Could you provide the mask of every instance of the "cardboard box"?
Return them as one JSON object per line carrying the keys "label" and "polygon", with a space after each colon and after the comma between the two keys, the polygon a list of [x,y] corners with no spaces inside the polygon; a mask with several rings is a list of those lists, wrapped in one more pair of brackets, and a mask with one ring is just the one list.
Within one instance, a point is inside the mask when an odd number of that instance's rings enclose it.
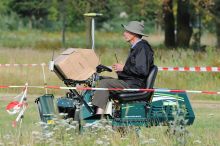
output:
{"label": "cardboard box", "polygon": [[[70,48],[63,52],[54,60],[55,72],[58,76],[61,79],[66,78],[64,79],[81,80],[87,80],[92,74],[96,72],[96,68],[99,64],[99,59],[95,53],[92,49],[71,48]],[[62,77],[60,76],[63,76],[63,78]]]}

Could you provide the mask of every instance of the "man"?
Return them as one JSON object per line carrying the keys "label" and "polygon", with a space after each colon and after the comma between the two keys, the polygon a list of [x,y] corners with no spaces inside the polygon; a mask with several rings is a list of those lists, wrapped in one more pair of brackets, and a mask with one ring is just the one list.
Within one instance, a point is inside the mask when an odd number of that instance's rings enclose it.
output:
{"label": "man", "polygon": [[[125,64],[125,65],[117,63],[112,65],[113,70],[117,73],[118,77],[118,79],[104,79],[100,81],[99,86],[101,88],[144,88],[145,86],[146,79],[152,66],[154,65],[153,51],[147,41],[141,39],[143,35],[144,36],[148,36],[143,33],[144,28],[144,24],[140,22],[136,21],[132,21],[125,25],[121,25],[124,29],[124,39],[131,44],[130,52]],[[107,104],[109,96],[109,91],[95,91],[92,103],[97,107],[96,114],[103,114]]]}

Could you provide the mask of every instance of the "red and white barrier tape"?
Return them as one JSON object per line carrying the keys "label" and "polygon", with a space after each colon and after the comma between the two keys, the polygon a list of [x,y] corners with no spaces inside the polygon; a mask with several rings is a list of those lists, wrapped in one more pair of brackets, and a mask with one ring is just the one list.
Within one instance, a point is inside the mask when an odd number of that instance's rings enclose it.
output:
{"label": "red and white barrier tape", "polygon": [[220,72],[220,67],[158,67],[158,70],[161,71],[181,71],[181,72],[185,71],[196,72]]}
{"label": "red and white barrier tape", "polygon": [[41,64],[0,64],[0,67],[33,67],[40,66],[44,66],[47,64],[43,63]]}
{"label": "red and white barrier tape", "polygon": [[[182,71],[195,72],[220,72],[220,67],[210,67],[212,66],[202,67],[197,66],[195,67],[158,67],[158,70],[161,71],[177,71],[184,72]],[[48,64],[44,63],[40,63],[42,64],[0,64],[0,67],[32,67],[41,66],[45,66]],[[111,66],[107,66],[110,67],[111,69]]]}
{"label": "red and white barrier tape", "polygon": [[[163,92],[180,93],[189,93],[206,94],[220,94],[220,92],[216,91],[207,91],[191,90],[180,90],[164,89],[147,89],[145,88],[141,89],[121,88],[99,88],[83,87],[70,87],[54,86],[27,86],[29,88],[35,88],[46,89],[44,88],[50,89],[54,89],[67,90],[71,89],[80,90],[101,90],[118,91],[140,91],[157,92]],[[5,86],[0,85],[0,88],[22,88],[26,86]]]}

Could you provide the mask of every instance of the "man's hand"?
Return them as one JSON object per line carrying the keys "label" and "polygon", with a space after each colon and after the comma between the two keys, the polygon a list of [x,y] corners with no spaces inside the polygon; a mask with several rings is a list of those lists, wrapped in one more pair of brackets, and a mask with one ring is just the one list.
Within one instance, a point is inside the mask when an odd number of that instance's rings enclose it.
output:
{"label": "man's hand", "polygon": [[116,63],[118,64],[114,64],[113,63],[112,68],[115,72],[118,72],[123,71],[124,65],[122,64]]}

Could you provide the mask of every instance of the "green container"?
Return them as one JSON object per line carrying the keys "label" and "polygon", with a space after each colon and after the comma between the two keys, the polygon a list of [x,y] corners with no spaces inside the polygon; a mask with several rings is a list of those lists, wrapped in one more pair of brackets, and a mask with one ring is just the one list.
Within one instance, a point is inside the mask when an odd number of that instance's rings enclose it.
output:
{"label": "green container", "polygon": [[148,114],[147,115],[148,119],[151,119],[151,124],[154,125],[158,125],[162,123],[167,124],[168,124],[169,121],[173,121],[176,118],[180,116],[184,117],[185,121],[186,119],[187,121],[186,125],[192,125],[195,119],[195,116],[191,105],[188,97],[186,93],[171,93],[159,92],[155,92],[154,94],[152,104],[151,102],[151,107]]}
{"label": "green container", "polygon": [[52,100],[54,100],[54,96],[51,94],[45,94],[45,95],[38,97],[35,102],[37,103],[40,116],[42,122],[44,122],[48,124],[53,124],[54,122],[53,120],[55,113],[54,101]]}
{"label": "green container", "polygon": [[135,119],[146,118],[146,104],[145,102],[142,102],[138,103],[133,103],[125,104],[121,104],[121,118],[126,119]]}

